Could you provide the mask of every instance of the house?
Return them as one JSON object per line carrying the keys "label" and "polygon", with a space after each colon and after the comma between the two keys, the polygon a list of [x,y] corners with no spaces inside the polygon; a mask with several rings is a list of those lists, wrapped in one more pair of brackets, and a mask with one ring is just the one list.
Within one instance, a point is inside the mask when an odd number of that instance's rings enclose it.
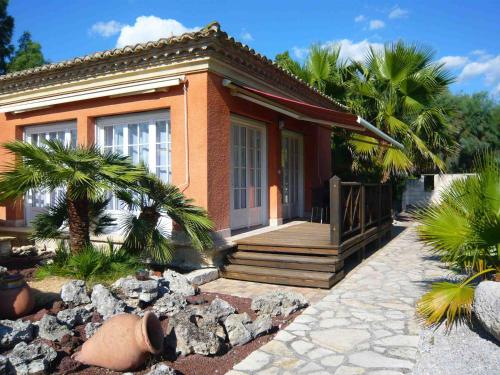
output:
{"label": "house", "polygon": [[[232,231],[259,226],[278,226],[285,220],[306,215],[311,209],[313,189],[323,186],[331,176],[331,131],[337,129],[344,129],[399,146],[395,141],[336,102],[280,68],[270,60],[228,36],[216,22],[199,31],[103,52],[5,75],[0,77],[0,143],[21,139],[38,145],[42,139],[59,139],[71,145],[97,143],[104,148],[128,154],[134,162],[144,161],[159,177],[176,185],[197,204],[206,208],[215,225],[216,232],[222,237],[230,236]],[[4,226],[28,226],[33,217],[57,196],[57,191],[47,192],[34,191],[26,196],[24,204],[6,205],[1,208],[0,219]],[[12,156],[0,149],[0,167],[12,161]],[[115,201],[109,209],[120,210]]]}

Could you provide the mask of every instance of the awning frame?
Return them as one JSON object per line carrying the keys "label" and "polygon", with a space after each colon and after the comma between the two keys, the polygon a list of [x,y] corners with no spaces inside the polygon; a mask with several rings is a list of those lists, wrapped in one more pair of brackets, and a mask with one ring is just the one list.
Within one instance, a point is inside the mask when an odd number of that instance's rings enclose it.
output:
{"label": "awning frame", "polygon": [[385,141],[400,149],[404,149],[404,146],[358,115],[356,121],[361,127],[355,127],[351,125],[330,121],[315,118],[310,116],[304,115],[299,112],[265,98],[247,90],[243,87],[239,86],[229,79],[223,79],[223,86],[229,88],[232,96],[238,97],[251,102],[283,114],[295,119],[314,123],[325,126],[342,128],[355,131],[362,135],[371,136],[370,134],[363,134],[363,132],[367,130],[372,133],[373,133]]}

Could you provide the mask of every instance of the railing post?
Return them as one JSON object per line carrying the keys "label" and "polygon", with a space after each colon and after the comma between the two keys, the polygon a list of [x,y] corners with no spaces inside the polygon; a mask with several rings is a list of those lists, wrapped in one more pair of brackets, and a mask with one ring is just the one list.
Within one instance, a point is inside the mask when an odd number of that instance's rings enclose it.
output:
{"label": "railing post", "polygon": [[366,220],[365,215],[365,184],[361,184],[360,189],[361,189],[360,194],[361,194],[360,205],[360,221],[361,233],[364,233],[365,231]]}
{"label": "railing post", "polygon": [[381,225],[382,211],[382,185],[380,182],[378,185],[378,203],[377,201],[378,206],[378,210],[377,215],[378,215],[377,219],[378,227],[382,226]]}
{"label": "railing post", "polygon": [[342,219],[341,204],[341,180],[338,176],[334,176],[329,180],[330,200],[330,241],[332,245],[339,247],[341,242]]}

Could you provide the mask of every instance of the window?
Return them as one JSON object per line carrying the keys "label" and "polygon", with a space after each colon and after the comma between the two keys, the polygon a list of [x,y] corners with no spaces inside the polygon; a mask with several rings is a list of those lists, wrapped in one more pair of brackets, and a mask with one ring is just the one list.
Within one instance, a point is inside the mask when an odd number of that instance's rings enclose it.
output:
{"label": "window", "polygon": [[434,190],[434,175],[424,175],[424,191],[426,192],[430,192]]}
{"label": "window", "polygon": [[[24,138],[25,142],[35,145],[44,147],[44,140],[58,140],[72,147],[76,147],[77,141],[77,135],[76,122],[65,122],[32,126],[27,126],[24,130]],[[50,205],[56,203],[57,199],[64,194],[64,189],[59,188],[52,191],[41,189],[37,189],[29,191],[26,196],[26,203],[25,208],[26,212],[26,222],[29,224],[36,215],[44,210]]]}
{"label": "window", "polygon": [[[96,123],[97,127],[97,143],[100,144],[104,151],[111,151],[120,153],[129,156],[133,163],[137,164],[142,162],[148,167],[151,172],[156,174],[159,178],[166,182],[171,182],[171,132],[169,111],[158,111],[118,116],[106,117],[97,119]],[[117,199],[111,205],[110,209],[119,209]]]}

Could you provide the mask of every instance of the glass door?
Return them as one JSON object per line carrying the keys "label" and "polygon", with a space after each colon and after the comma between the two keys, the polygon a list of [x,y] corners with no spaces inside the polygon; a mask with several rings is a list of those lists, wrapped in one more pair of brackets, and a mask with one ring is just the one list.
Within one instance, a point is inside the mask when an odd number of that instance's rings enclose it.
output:
{"label": "glass door", "polygon": [[232,167],[231,182],[231,229],[235,229],[256,226],[264,223],[264,209],[263,211],[265,197],[264,190],[265,177],[264,173],[265,133],[265,128],[237,123],[233,123],[231,130],[231,163]]}
{"label": "glass door", "polygon": [[303,140],[301,135],[287,131],[282,131],[281,152],[282,186],[282,198],[283,218],[288,219],[303,216]]}

